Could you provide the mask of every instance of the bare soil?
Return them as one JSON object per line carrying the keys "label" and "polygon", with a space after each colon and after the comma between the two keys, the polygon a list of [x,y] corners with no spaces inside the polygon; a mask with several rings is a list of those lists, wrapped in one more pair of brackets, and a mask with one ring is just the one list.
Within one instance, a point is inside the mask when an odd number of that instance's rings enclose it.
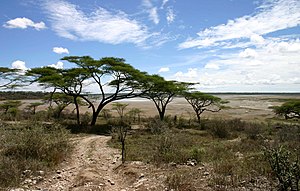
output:
{"label": "bare soil", "polygon": [[64,191],[68,190],[79,191],[91,191],[89,190],[98,191],[127,191],[160,190],[164,190],[163,181],[163,174],[158,171],[156,172],[155,167],[139,162],[128,162],[121,166],[120,151],[119,151],[110,147],[106,143],[112,138],[109,136],[89,135],[87,136],[82,136],[74,139],[75,149],[71,157],[61,164],[56,171],[50,172],[45,176],[44,180],[36,185],[29,187],[29,189],[33,189],[53,191]]}
{"label": "bare soil", "polygon": [[[300,94],[219,94],[215,95],[225,100],[229,101],[229,103],[225,105],[226,108],[217,113],[205,112],[203,113],[203,117],[209,118],[213,117],[216,118],[240,118],[244,120],[259,120],[259,121],[275,117],[274,113],[272,111],[271,106],[277,106],[282,104],[284,100],[291,99],[300,99]],[[184,98],[174,98],[174,100],[169,104],[167,108],[166,115],[170,115],[180,117],[194,117],[194,112],[192,108]],[[118,101],[115,102],[119,102],[129,104],[125,111],[128,111],[133,108],[138,108],[142,110],[142,115],[146,117],[158,115],[157,111],[153,102],[146,99],[138,98],[131,99],[127,99]],[[23,104],[21,109],[26,107],[30,103],[34,102],[38,102],[40,100],[22,100]],[[86,106],[81,106],[80,111],[82,113],[91,112],[91,109]],[[110,110],[113,115],[117,115],[116,111],[112,110],[112,104],[108,104],[105,108]],[[38,106],[37,110],[45,110],[49,105]],[[71,112],[75,110],[73,106],[66,107],[66,111]]]}

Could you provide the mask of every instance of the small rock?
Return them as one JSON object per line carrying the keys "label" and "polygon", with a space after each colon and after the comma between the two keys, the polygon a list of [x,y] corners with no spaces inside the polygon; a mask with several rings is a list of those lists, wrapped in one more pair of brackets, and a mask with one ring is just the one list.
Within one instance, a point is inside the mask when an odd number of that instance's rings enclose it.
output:
{"label": "small rock", "polygon": [[115,185],[114,181],[113,181],[109,179],[108,178],[108,182],[112,185]]}
{"label": "small rock", "polygon": [[236,152],[235,154],[235,158],[236,157],[239,159],[243,159],[244,157],[244,155],[242,153],[238,152]]}
{"label": "small rock", "polygon": [[196,166],[197,165],[197,161],[194,159],[189,160],[187,162],[187,166]]}
{"label": "small rock", "polygon": [[31,184],[32,182],[32,180],[27,178],[27,179],[24,180],[23,184]]}
{"label": "small rock", "polygon": [[63,172],[61,170],[57,170],[56,172],[57,174],[61,174]]}
{"label": "small rock", "polygon": [[206,171],[205,173],[204,171],[204,176],[208,176],[210,173]]}
{"label": "small rock", "polygon": [[139,179],[143,178],[144,176],[144,174],[142,172],[139,177]]}
{"label": "small rock", "polygon": [[37,174],[41,176],[44,176],[45,174],[45,172],[43,171],[37,171]]}
{"label": "small rock", "polygon": [[198,170],[203,170],[204,169],[203,165],[202,167],[199,167]]}
{"label": "small rock", "polygon": [[33,172],[30,170],[25,170],[21,173],[25,176],[27,176],[31,174]]}

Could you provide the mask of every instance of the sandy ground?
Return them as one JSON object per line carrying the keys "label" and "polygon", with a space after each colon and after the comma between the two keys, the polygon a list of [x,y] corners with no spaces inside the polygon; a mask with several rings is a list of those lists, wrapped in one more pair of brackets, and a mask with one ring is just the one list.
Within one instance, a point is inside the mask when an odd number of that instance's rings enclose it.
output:
{"label": "sandy ground", "polygon": [[[229,103],[225,105],[227,109],[224,109],[217,113],[205,112],[203,114],[204,117],[209,118],[213,117],[216,118],[240,118],[246,120],[263,120],[267,118],[271,118],[275,116],[271,109],[268,107],[273,106],[281,105],[283,103],[282,99],[300,99],[300,94],[266,94],[254,95],[232,94],[220,94],[215,96],[217,96],[225,100],[229,101]],[[194,117],[194,112],[191,106],[184,98],[174,98],[174,100],[169,104],[167,108],[166,115],[170,115],[180,117]],[[153,116],[158,115],[157,111],[153,102],[146,99],[138,98],[131,99],[121,100],[115,102],[119,102],[128,104],[126,112],[133,108],[139,108],[142,112],[142,116]],[[22,100],[23,104],[20,108],[25,108],[27,104],[34,102],[38,102],[38,100]],[[82,106],[81,109],[81,113],[92,112],[88,107]],[[112,115],[116,115],[116,111],[112,110],[112,105],[108,104],[105,108],[111,110]],[[39,106],[37,110],[45,110],[49,106],[45,105],[43,106]],[[74,106],[70,106],[66,108],[70,112],[74,110]]]}
{"label": "sandy ground", "polygon": [[161,190],[166,190],[163,182],[165,178],[161,169],[156,171],[154,166],[137,161],[127,162],[121,166],[120,151],[112,148],[107,145],[107,142],[112,138],[110,136],[90,135],[86,135],[73,139],[75,150],[70,157],[59,166],[55,171],[47,173],[39,183],[33,185],[31,184],[23,184],[23,188],[13,189],[9,191],[35,191],[39,190],[48,191],[130,191]]}

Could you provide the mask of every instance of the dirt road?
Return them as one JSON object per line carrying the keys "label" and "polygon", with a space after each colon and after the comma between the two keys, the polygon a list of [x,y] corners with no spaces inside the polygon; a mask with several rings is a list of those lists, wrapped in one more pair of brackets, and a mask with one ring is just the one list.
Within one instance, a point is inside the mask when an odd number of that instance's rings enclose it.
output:
{"label": "dirt road", "polygon": [[115,169],[121,164],[120,159],[119,151],[115,149],[111,148],[107,146],[107,141],[111,138],[107,136],[90,135],[83,137],[79,137],[74,140],[75,144],[75,150],[71,158],[63,163],[59,169],[47,178],[36,187],[43,190],[55,191],[60,190],[76,190],[80,191],[89,190],[105,190],[114,191],[127,190],[126,188],[129,186],[122,176],[115,172]]}
{"label": "dirt road", "polygon": [[121,158],[119,150],[109,147],[106,143],[112,138],[109,136],[87,135],[85,136],[81,136],[73,139],[74,145],[74,150],[71,156],[52,172],[47,173],[36,183],[32,184],[32,180],[36,180],[36,177],[29,181],[31,183],[23,185],[23,188],[17,189],[11,189],[14,191],[35,191],[39,190],[48,191],[129,191],[160,190],[165,190],[164,182],[165,176],[162,171],[149,164],[147,164],[137,161],[126,162],[125,164],[121,165]]}

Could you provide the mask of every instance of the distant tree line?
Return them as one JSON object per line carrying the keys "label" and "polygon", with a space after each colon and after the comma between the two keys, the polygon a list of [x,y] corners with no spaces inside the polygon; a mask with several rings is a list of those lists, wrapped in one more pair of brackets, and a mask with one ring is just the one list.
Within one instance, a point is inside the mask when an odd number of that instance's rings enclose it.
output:
{"label": "distant tree line", "polygon": [[45,92],[37,91],[39,92],[25,91],[0,91],[0,100],[13,100],[30,99],[40,99],[50,94],[49,92]]}

